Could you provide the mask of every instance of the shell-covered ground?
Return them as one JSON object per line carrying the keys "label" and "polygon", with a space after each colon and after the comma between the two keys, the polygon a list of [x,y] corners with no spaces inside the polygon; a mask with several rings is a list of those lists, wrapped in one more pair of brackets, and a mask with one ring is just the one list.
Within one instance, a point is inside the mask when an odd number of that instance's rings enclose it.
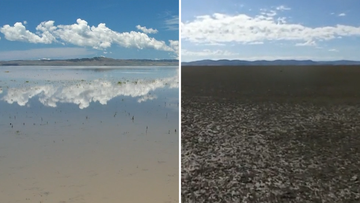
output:
{"label": "shell-covered ground", "polygon": [[360,202],[360,104],[322,104],[295,102],[277,102],[273,101],[255,102],[239,100],[221,100],[210,97],[186,97],[182,98],[182,140],[181,196],[183,202],[192,202],[196,203],[205,202]]}

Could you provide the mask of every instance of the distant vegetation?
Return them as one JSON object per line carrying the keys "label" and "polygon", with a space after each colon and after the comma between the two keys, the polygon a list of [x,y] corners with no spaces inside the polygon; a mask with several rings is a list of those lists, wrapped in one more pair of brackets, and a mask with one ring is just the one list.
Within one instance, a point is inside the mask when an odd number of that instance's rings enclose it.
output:
{"label": "distant vegetation", "polygon": [[72,59],[56,60],[22,60],[4,61],[0,61],[0,66],[178,66],[179,62],[178,60],[161,60],[139,59],[115,59],[103,57],[95,57],[91,58]]}

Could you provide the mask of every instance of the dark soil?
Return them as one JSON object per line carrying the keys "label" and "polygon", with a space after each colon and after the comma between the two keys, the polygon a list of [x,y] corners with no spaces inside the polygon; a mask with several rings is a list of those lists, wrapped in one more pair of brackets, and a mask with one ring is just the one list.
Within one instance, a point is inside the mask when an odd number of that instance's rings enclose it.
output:
{"label": "dark soil", "polygon": [[182,202],[353,202],[360,202],[360,66],[299,66],[289,67],[285,66],[273,67],[269,66],[257,67],[182,67],[181,79],[182,93],[182,183],[181,190]]}

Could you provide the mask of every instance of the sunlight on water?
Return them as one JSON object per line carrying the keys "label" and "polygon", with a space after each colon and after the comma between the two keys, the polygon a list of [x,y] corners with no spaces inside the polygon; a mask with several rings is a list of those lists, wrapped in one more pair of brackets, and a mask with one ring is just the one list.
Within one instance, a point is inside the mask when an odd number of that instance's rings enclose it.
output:
{"label": "sunlight on water", "polygon": [[178,148],[179,140],[178,127],[179,109],[178,69],[174,67],[158,68],[159,67],[115,68],[110,69],[101,67],[80,68],[76,67],[1,67],[0,86],[0,162],[1,166],[0,175],[0,185],[0,202],[52,202],[178,202]]}

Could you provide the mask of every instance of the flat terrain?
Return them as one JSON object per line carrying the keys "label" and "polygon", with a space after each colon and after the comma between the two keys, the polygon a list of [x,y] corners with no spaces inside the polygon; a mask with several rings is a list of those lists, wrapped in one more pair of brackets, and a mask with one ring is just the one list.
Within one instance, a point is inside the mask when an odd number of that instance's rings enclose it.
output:
{"label": "flat terrain", "polygon": [[230,99],[244,99],[266,101],[270,100],[279,101],[313,101],[323,99],[328,99],[345,102],[356,101],[360,96],[360,66],[269,66],[265,66],[215,67],[211,66],[197,67],[185,67],[182,68],[182,85],[183,95],[187,96],[207,96]]}
{"label": "flat terrain", "polygon": [[91,58],[71,59],[47,60],[20,60],[4,61],[0,61],[0,66],[178,66],[179,63],[178,60],[158,60],[136,59],[115,59],[103,57],[95,57]]}
{"label": "flat terrain", "polygon": [[360,202],[360,70],[360,66],[303,66],[195,67],[182,67],[182,198],[182,202]]}
{"label": "flat terrain", "polygon": [[99,71],[102,67],[81,68],[75,67],[44,68],[38,67],[0,67],[0,203],[145,203],[172,203],[179,202],[179,110],[178,68],[147,68],[139,67],[106,69],[106,72]]}

